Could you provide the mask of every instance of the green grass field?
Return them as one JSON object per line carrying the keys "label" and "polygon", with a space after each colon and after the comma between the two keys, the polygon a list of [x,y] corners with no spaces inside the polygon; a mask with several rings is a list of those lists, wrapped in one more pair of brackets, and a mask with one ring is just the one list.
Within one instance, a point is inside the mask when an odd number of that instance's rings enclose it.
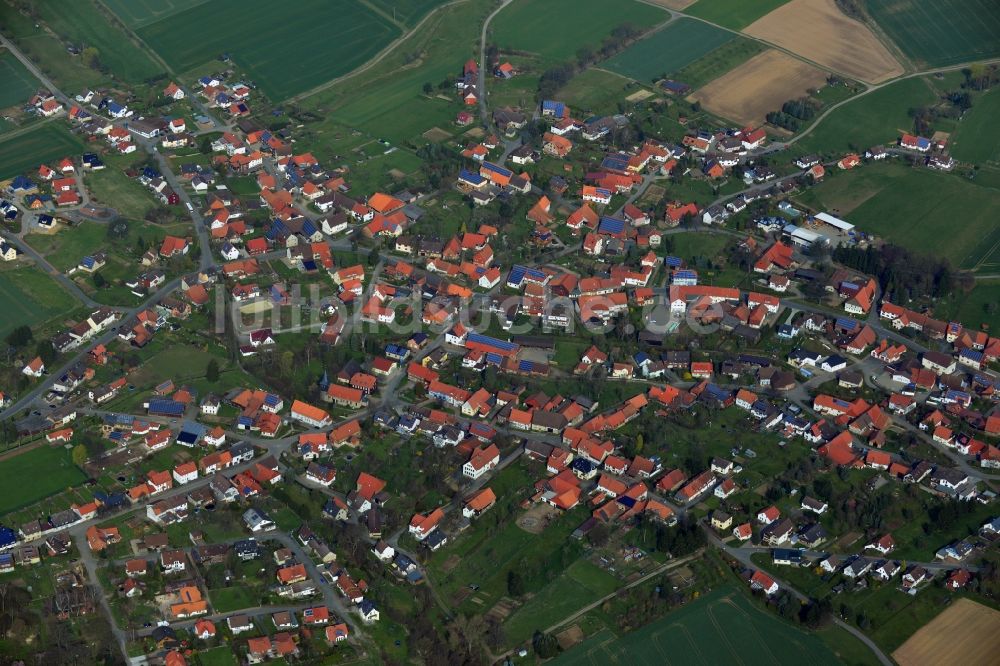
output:
{"label": "green grass field", "polygon": [[[56,120],[39,126],[31,130],[6,139],[0,138],[0,179],[6,179],[29,171],[34,173],[41,163],[78,153],[83,146],[78,138],[68,132],[62,121]],[[32,178],[37,174],[31,173]]]}
{"label": "green grass field", "polygon": [[3,31],[6,36],[11,37],[24,54],[37,64],[44,73],[68,93],[73,94],[84,88],[100,85],[109,79],[103,74],[87,66],[81,58],[68,57],[64,44],[58,38],[46,30],[32,18],[7,7],[3,15]]}
{"label": "green grass field", "polygon": [[74,299],[59,283],[38,269],[27,267],[11,270],[0,271],[0,311],[3,315],[0,319],[0,337],[4,336],[17,326],[26,324],[33,327],[73,308]]}
{"label": "green grass field", "polygon": [[434,8],[444,3],[447,0],[370,0],[369,4],[383,11],[386,15],[394,17],[396,21],[400,22],[409,26],[413,26]]}
{"label": "green grass field", "polygon": [[631,0],[621,0],[611,3],[600,0],[517,0],[500,12],[491,24],[494,42],[502,49],[511,49],[538,54],[547,60],[560,61],[574,59],[578,49],[585,46],[596,48],[619,24],[630,23],[639,28],[650,28],[666,20],[669,16],[659,8]]}
{"label": "green grass field", "polygon": [[992,0],[882,0],[865,4],[872,17],[904,53],[919,64],[943,66],[985,59],[1000,55],[1000,4]]}
{"label": "green grass field", "polygon": [[759,42],[741,37],[731,39],[675,72],[671,73],[671,78],[689,85],[693,89],[697,89],[718,77],[766,50],[765,46]]}
{"label": "green grass field", "polygon": [[602,64],[606,68],[639,81],[646,83],[673,73],[735,38],[732,33],[693,19],[681,18],[649,36],[635,43],[625,50]]}
{"label": "green grass field", "polygon": [[954,266],[968,269],[987,268],[1000,258],[1000,225],[996,225],[995,212],[1000,206],[1000,191],[976,185],[956,174],[937,173],[925,168],[911,168],[899,163],[870,164],[849,172],[834,174],[799,198],[805,203],[844,216],[861,230],[872,233],[916,251],[949,258]]}
{"label": "green grass field", "polygon": [[[938,307],[937,311],[940,316],[951,321],[961,321],[966,328],[978,329],[986,327],[995,334],[1000,328],[1000,312],[997,308],[1000,303],[1000,279],[977,280],[973,289],[967,293],[957,293],[946,299],[944,304]],[[1000,266],[995,262],[992,266],[984,266],[981,270],[992,275]]]}
{"label": "green grass field", "polygon": [[208,0],[103,0],[104,4],[110,8],[127,26],[133,29],[137,29],[164,19],[178,13],[206,3]]}
{"label": "green grass field", "polygon": [[558,92],[558,98],[568,104],[573,111],[588,112],[617,112],[617,104],[624,101],[629,94],[638,91],[637,87],[626,91],[626,87],[635,85],[630,81],[615,73],[599,69],[590,68],[580,73]]}
{"label": "green grass field", "polygon": [[[55,448],[42,444],[36,448],[0,461],[0,515],[4,514],[33,503],[82,482],[86,478],[83,472],[72,464],[69,451],[61,447]],[[25,479],[31,479],[31,483],[24,483]]]}
{"label": "green grass field", "polygon": [[634,632],[616,637],[610,630],[603,630],[551,662],[557,666],[592,664],[625,663],[639,665],[674,665],[739,663],[748,666],[798,665],[806,662],[814,666],[835,665],[842,663],[820,638],[786,623],[774,615],[756,606],[742,592],[731,587],[724,587],[710,593],[698,600]]}
{"label": "green grass field", "polygon": [[137,34],[176,71],[186,72],[208,63],[226,52],[268,96],[277,101],[305,91],[319,84],[348,72],[365,62],[400,34],[400,29],[385,18],[362,4],[341,0],[300,0],[292,13],[283,5],[265,0],[217,0],[211,3],[189,8],[137,29]]}
{"label": "green grass field", "polygon": [[[116,78],[129,82],[138,83],[162,73],[162,68],[155,63],[151,56],[139,46],[131,41],[119,27],[111,24],[93,0],[50,0],[36,5],[41,17],[52,30],[68,42],[76,45],[96,48],[99,53],[99,59]],[[64,52],[62,57],[68,57]]]}
{"label": "green grass field", "polygon": [[227,613],[256,606],[260,600],[259,594],[252,590],[242,586],[235,586],[233,587],[209,590],[208,594],[212,607],[216,613]]}
{"label": "green grass field", "polygon": [[[464,61],[478,51],[478,37],[468,26],[480,24],[490,7],[480,3],[463,3],[433,15],[421,28],[407,37],[396,50],[360,76],[348,79],[305,99],[301,104],[324,119],[306,126],[299,139],[299,145],[314,151],[323,160],[338,154],[347,162],[349,153],[360,145],[385,137],[395,143],[410,141],[417,147],[429,142],[420,135],[435,126],[453,130],[455,114],[462,108],[450,88],[444,92],[445,98],[423,95],[423,83],[435,84],[455,76]],[[420,61],[408,63],[406,53],[422,53]]]}
{"label": "green grass field", "polygon": [[199,650],[196,657],[196,663],[202,666],[235,666],[239,663],[236,659],[230,647],[223,645],[207,650]]}
{"label": "green grass field", "polygon": [[744,28],[787,2],[789,0],[700,0],[683,11],[688,14],[722,26],[736,30]]}
{"label": "green grass field", "polygon": [[911,131],[913,122],[908,112],[912,108],[932,104],[938,99],[935,90],[922,78],[911,78],[893,83],[872,93],[855,98],[832,112],[795,144],[796,148],[805,152],[840,153],[849,150],[862,151],[877,144],[891,144],[897,140],[902,131]]}
{"label": "green grass field", "polygon": [[14,106],[23,106],[39,86],[39,82],[11,52],[4,50],[0,52],[0,79],[4,84],[0,91],[0,109]]}
{"label": "green grass field", "polygon": [[1000,133],[996,125],[996,119],[1000,117],[1000,87],[996,87],[990,91],[976,98],[972,109],[968,111],[958,126],[957,130],[950,138],[951,152],[956,159],[976,163],[992,162],[1000,164]]}
{"label": "green grass field", "polygon": [[529,639],[536,629],[544,630],[583,607],[600,599],[614,591],[619,585],[619,581],[602,569],[587,560],[580,559],[572,564],[508,618],[504,625],[504,630],[510,644],[516,644]]}
{"label": "green grass field", "polygon": [[159,202],[153,199],[152,194],[136,180],[130,179],[121,171],[116,168],[110,167],[87,174],[85,183],[95,204],[113,207],[122,217],[136,218],[140,219],[151,209],[159,206]]}

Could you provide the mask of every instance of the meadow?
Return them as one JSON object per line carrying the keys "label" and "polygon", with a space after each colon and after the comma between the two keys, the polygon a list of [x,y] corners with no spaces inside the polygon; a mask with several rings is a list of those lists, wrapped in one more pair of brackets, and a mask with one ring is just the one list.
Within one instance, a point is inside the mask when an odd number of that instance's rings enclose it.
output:
{"label": "meadow", "polygon": [[205,4],[208,0],[103,0],[104,4],[110,8],[129,28],[135,29],[143,27],[183,11]]}
{"label": "meadow", "polygon": [[708,53],[737,37],[732,33],[693,19],[681,18],[649,36],[633,44],[627,49],[602,64],[606,68],[641,82],[648,82],[668,75],[692,63]]}
{"label": "meadow", "polygon": [[[93,222],[87,221],[77,225],[70,229],[64,229],[53,235],[31,235],[26,238],[30,245],[58,270],[65,271],[76,266],[82,258],[102,250],[112,255],[117,247],[108,241],[107,226]],[[129,237],[122,241],[122,245],[134,245],[135,241],[141,234],[148,243],[156,243],[166,235],[159,227],[131,223]]]}
{"label": "meadow", "polygon": [[31,130],[6,139],[0,138],[0,179],[6,179],[30,171],[32,176],[41,163],[79,153],[83,143],[75,136],[69,133],[60,120],[44,123]]}
{"label": "meadow", "polygon": [[263,0],[217,0],[209,4],[189,8],[137,29],[137,34],[177,72],[187,72],[204,65],[226,53],[266,95],[276,101],[282,100],[349,72],[367,61],[400,34],[400,29],[389,20],[362,4],[341,0],[299,0],[293,13],[283,5]]}
{"label": "meadow", "polygon": [[725,27],[737,30],[747,26],[787,2],[789,0],[700,0],[684,10],[688,14]]}
{"label": "meadow", "polygon": [[570,106],[572,110],[585,113],[590,112],[617,112],[619,103],[624,101],[629,94],[636,92],[639,88],[626,89],[635,84],[619,75],[602,69],[589,68],[576,76],[565,86],[558,93],[559,98]]}
{"label": "meadow", "polygon": [[[395,143],[410,141],[419,146],[428,142],[421,135],[433,126],[451,129],[456,113],[462,108],[449,85],[442,98],[436,93],[427,96],[421,91],[425,83],[437,84],[456,75],[464,62],[477,48],[478,35],[469,31],[468,26],[480,23],[489,9],[489,5],[469,2],[456,5],[445,12],[436,13],[418,30],[409,35],[396,50],[360,76],[349,78],[304,99],[302,105],[322,118],[319,122],[306,124],[299,143],[316,152],[321,159],[327,159],[334,154],[342,155],[378,138],[386,138]],[[422,53],[418,61],[408,61],[406,53]]]}
{"label": "meadow", "polygon": [[952,155],[959,160],[980,164],[986,162],[1000,163],[1000,137],[996,125],[996,119],[1000,117],[1000,87],[996,87],[990,91],[975,98],[973,107],[965,114],[949,142]]}
{"label": "meadow", "polygon": [[0,108],[4,108],[24,105],[35,91],[39,83],[13,54],[5,50],[0,52],[0,79],[5,83],[0,92]]}
{"label": "meadow", "polygon": [[621,0],[611,3],[600,0],[516,0],[498,14],[491,24],[493,40],[501,49],[534,53],[549,61],[563,61],[574,59],[577,50],[584,46],[594,48],[599,46],[615,27],[627,23],[641,29],[647,29],[667,20],[668,15],[658,8],[632,0]]}
{"label": "meadow", "polygon": [[741,37],[736,37],[725,42],[696,60],[684,66],[671,74],[671,78],[688,85],[693,89],[699,88],[764,51],[766,47],[759,42]]}
{"label": "meadow", "polygon": [[[965,327],[978,330],[982,328],[993,332],[1000,331],[1000,279],[977,280],[972,290],[967,293],[959,291],[947,298],[937,309],[941,316],[946,318],[950,321],[960,321]],[[995,262],[993,266],[984,266],[980,270],[989,273],[1000,268]]]}
{"label": "meadow", "polygon": [[919,65],[937,67],[985,59],[1000,55],[1000,4],[992,0],[889,0],[866,3],[866,7],[874,20],[893,40],[902,51]]}
{"label": "meadow", "polygon": [[370,0],[369,4],[381,10],[388,16],[393,16],[395,20],[409,26],[414,25],[428,13],[447,0]]}
{"label": "meadow", "polygon": [[970,269],[986,266],[1000,254],[1000,228],[995,221],[995,212],[1000,206],[1000,191],[976,185],[958,175],[935,172],[922,167],[911,167],[891,162],[868,165],[850,172],[834,174],[799,198],[803,203],[828,210],[857,225],[860,230],[874,234],[918,252],[933,251],[936,255],[948,258],[954,267]]}
{"label": "meadow", "polygon": [[0,312],[4,313],[0,321],[0,337],[4,337],[17,326],[26,324],[33,327],[73,308],[75,299],[55,281],[38,269],[27,267],[0,271]]}
{"label": "meadow", "polygon": [[116,77],[130,83],[139,83],[162,73],[162,69],[145,50],[136,44],[116,25],[111,24],[93,0],[50,0],[36,5],[41,17],[52,30],[69,43],[97,48],[100,62]]}
{"label": "meadow", "polygon": [[503,627],[509,643],[516,644],[529,639],[535,630],[549,627],[582,608],[613,592],[620,585],[616,578],[588,560],[581,559],[573,563],[508,618]]}
{"label": "meadow", "polygon": [[87,87],[94,87],[107,82],[109,78],[98,71],[87,66],[81,58],[73,58],[67,57],[65,46],[57,36],[47,31],[31,17],[10,9],[3,14],[3,27],[5,36],[9,37],[42,71],[46,75],[67,92],[74,93]]}
{"label": "meadow", "polygon": [[[4,514],[35,502],[84,481],[86,477],[82,471],[72,464],[70,452],[61,446],[55,448],[43,443],[35,448],[0,461],[0,515]],[[31,479],[31,483],[24,483],[24,479]]]}
{"label": "meadow", "polygon": [[811,128],[795,145],[796,149],[809,152],[834,154],[849,150],[863,151],[873,145],[894,143],[902,132],[911,131],[913,122],[908,112],[912,108],[932,104],[937,98],[936,90],[920,76],[895,82],[871,93],[860,96],[837,108]]}
{"label": "meadow", "polygon": [[741,592],[730,586],[718,589],[638,630],[621,636],[616,636],[609,630],[603,630],[552,661],[553,665],[625,663],[638,665],[739,663],[751,666],[785,664],[792,666],[805,662],[817,666],[841,664],[838,659],[819,637],[800,630],[754,604]]}

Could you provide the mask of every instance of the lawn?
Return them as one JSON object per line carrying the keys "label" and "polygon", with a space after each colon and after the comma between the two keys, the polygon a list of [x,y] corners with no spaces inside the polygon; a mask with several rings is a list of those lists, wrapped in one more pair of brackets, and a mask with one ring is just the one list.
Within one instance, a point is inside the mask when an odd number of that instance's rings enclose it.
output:
{"label": "lawn", "polygon": [[726,41],[716,48],[671,74],[671,78],[688,85],[693,89],[697,89],[766,50],[765,46],[759,42],[741,37],[737,37]]}
{"label": "lawn", "polygon": [[898,163],[871,164],[849,172],[834,174],[825,181],[807,192],[800,200],[811,205],[828,209],[831,213],[843,215],[863,231],[875,234],[919,252],[930,252],[949,259],[955,267],[973,269],[982,268],[994,261],[1000,245],[1000,229],[995,220],[995,212],[1000,206],[1000,192],[991,188],[981,187],[955,174],[938,173],[924,168],[911,168]]}
{"label": "lawn", "polygon": [[995,87],[990,91],[976,97],[972,109],[967,112],[959,124],[957,130],[950,139],[951,152],[956,159],[973,163],[1000,162],[1000,132],[997,131],[996,120],[1000,115],[1000,87]]}
{"label": "lawn", "polygon": [[26,267],[0,271],[0,311],[4,312],[0,320],[0,337],[4,337],[17,326],[26,324],[30,326],[35,326],[72,309],[75,304],[73,297],[56,281],[38,269]]}
{"label": "lawn", "polygon": [[714,591],[692,603],[634,632],[616,637],[610,630],[603,630],[557,658],[552,663],[558,666],[583,663],[676,664],[740,663],[749,666],[784,664],[795,666],[804,662],[817,666],[842,663],[820,638],[791,625],[756,605],[740,591],[728,586]]}
{"label": "lawn", "polygon": [[99,60],[116,78],[133,83],[139,83],[162,73],[162,69],[145,50],[136,44],[116,25],[111,23],[94,0],[49,0],[35,5],[40,16],[51,29],[68,43],[76,45],[80,48],[89,47],[97,50]]}
{"label": "lawn", "polygon": [[744,28],[787,2],[789,0],[700,0],[684,10],[685,13],[725,27],[737,30]]}
{"label": "lawn", "polygon": [[6,139],[0,139],[0,181],[29,171],[34,172],[41,163],[81,152],[82,144],[78,138],[68,132],[61,120],[42,124],[31,130]]}
{"label": "lawn", "polygon": [[688,18],[681,18],[632,45],[627,49],[603,63],[603,67],[639,81],[648,82],[667,76],[688,65],[735,38],[734,33],[720,29],[703,22]]}
{"label": "lawn", "polygon": [[201,666],[237,666],[238,662],[229,646],[222,645],[208,650],[198,651],[195,658],[197,663]]}
{"label": "lawn", "polygon": [[342,0],[300,0],[292,13],[284,5],[266,0],[215,0],[174,14],[138,29],[136,33],[176,71],[185,72],[207,64],[225,51],[269,97],[276,101],[301,93],[326,81],[349,72],[368,60],[400,34],[400,29],[389,20],[363,4]]}
{"label": "lawn", "polygon": [[0,515],[7,513],[36,502],[80,483],[86,478],[83,472],[72,463],[69,451],[62,447],[54,448],[44,443],[35,448],[0,461]]}
{"label": "lawn", "polygon": [[980,60],[1000,55],[1000,4],[992,0],[892,0],[866,3],[866,8],[874,20],[895,42],[904,53],[919,64],[942,66]]}
{"label": "lawn", "polygon": [[136,180],[130,179],[121,171],[116,168],[106,168],[86,174],[85,183],[95,204],[113,207],[121,216],[136,219],[142,219],[148,211],[159,206],[159,202],[154,200],[149,190],[144,187]]}
{"label": "lawn", "polygon": [[510,644],[516,644],[529,639],[536,629],[544,630],[587,605],[611,593],[619,586],[619,582],[611,575],[588,560],[580,559],[571,565],[507,619],[504,625],[504,630]]}
{"label": "lawn", "polygon": [[634,0],[621,0],[611,3],[600,0],[516,0],[500,12],[491,24],[493,40],[501,49],[535,53],[547,60],[562,61],[574,59],[578,49],[585,46],[596,49],[616,26],[629,23],[641,29],[650,28],[668,19],[668,15],[660,9]]}
{"label": "lawn", "polygon": [[862,151],[874,145],[895,143],[901,133],[911,131],[914,123],[909,115],[909,109],[933,104],[937,99],[937,93],[929,82],[919,77],[895,82],[871,93],[856,97],[833,111],[798,140],[794,147],[809,152],[837,154],[850,150]]}
{"label": "lawn", "polygon": [[[994,332],[1000,331],[1000,280],[996,279],[976,280],[974,288],[968,293],[959,292],[948,298],[944,304],[938,306],[937,311],[939,315],[951,321],[960,321],[965,327],[978,330],[982,327]],[[980,269],[990,273],[999,266],[994,264],[990,266],[985,266]]]}
{"label": "lawn", "polygon": [[8,51],[4,50],[0,54],[0,79],[5,83],[0,92],[0,108],[25,105],[40,84],[16,57]]}
{"label": "lawn", "polygon": [[580,73],[558,92],[558,97],[573,109],[586,113],[617,112],[619,103],[624,102],[625,98],[640,89],[636,85],[617,74],[601,69],[590,68]]}
{"label": "lawn", "polygon": [[260,601],[260,595],[256,591],[245,586],[235,586],[231,587],[209,590],[208,594],[211,605],[216,613],[228,613],[243,609],[257,607]]}
{"label": "lawn", "polygon": [[57,233],[50,235],[27,235],[27,242],[51,264],[58,270],[65,271],[76,266],[82,258],[104,249],[107,244],[107,226],[92,222],[84,222],[74,227],[62,229]]}

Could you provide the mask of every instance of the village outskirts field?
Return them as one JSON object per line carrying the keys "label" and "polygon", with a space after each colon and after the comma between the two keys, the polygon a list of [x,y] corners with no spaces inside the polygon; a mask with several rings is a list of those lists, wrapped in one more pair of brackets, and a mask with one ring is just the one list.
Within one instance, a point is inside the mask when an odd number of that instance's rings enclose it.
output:
{"label": "village outskirts field", "polygon": [[[760,159],[787,177],[793,158],[812,153],[828,165],[825,180],[788,197],[803,212],[829,211],[879,240],[948,262],[967,278],[966,287],[934,302],[935,314],[995,333],[1000,328],[1000,86],[971,95],[971,106],[958,112],[953,95],[966,89],[966,63],[1000,62],[1000,4],[985,0],[902,0],[867,3],[865,16],[848,16],[831,0],[304,0],[288,4],[262,0],[50,0],[32,8],[44,30],[5,0],[3,27],[52,80],[71,94],[93,88],[136,91],[137,100],[156,98],[165,78],[186,82],[228,67],[254,85],[252,122],[294,132],[294,154],[311,152],[348,175],[353,193],[430,189],[436,165],[483,139],[478,106],[461,107],[452,80],[465,60],[480,58],[480,27],[495,12],[484,39],[519,70],[510,81],[487,74],[484,111],[506,106],[536,108],[538,89],[550,71],[596,50],[624,23],[640,36],[610,57],[587,62],[553,95],[581,118],[622,115],[641,133],[678,144],[696,127],[764,127],[779,150]],[[864,632],[901,666],[950,663],[989,664],[1000,649],[999,612],[965,598],[921,613],[922,629],[911,617],[887,618],[881,634],[833,623],[813,632],[766,609],[711,545],[681,564],[639,542],[638,529],[596,546],[574,534],[595,507],[581,506],[562,514],[541,503],[526,509],[544,467],[523,457],[489,479],[500,500],[486,519],[470,523],[441,550],[420,559],[428,580],[420,592],[449,619],[482,616],[501,629],[495,649],[511,660],[543,631],[559,642],[558,666],[582,664],[878,664],[877,654],[857,637]],[[150,163],[143,157],[110,156],[108,171],[87,175],[87,195],[128,223],[121,237],[111,237],[106,219],[75,220],[53,235],[10,231],[42,258],[0,268],[0,339],[26,325],[41,339],[88,314],[81,298],[124,311],[145,300],[125,287],[144,253],[168,236],[195,237],[196,231],[180,206],[165,214],[146,189],[124,175]],[[93,490],[121,492],[157,467],[172,468],[202,457],[174,445],[154,457],[126,462],[120,471],[78,464],[69,445],[51,445],[39,434],[0,454],[0,522],[14,526],[89,501]],[[233,343],[205,339],[214,321],[203,311],[140,349],[121,349],[133,366],[125,391],[101,409],[135,413],[168,381],[206,394],[265,384],[272,367],[250,366]],[[0,181],[87,150],[84,137],[58,122],[26,117],[15,108],[43,84],[12,54],[0,48],[0,108],[12,111],[0,121]],[[759,489],[802,462],[803,454],[750,432],[747,418],[729,414],[699,430],[679,427],[668,449],[678,467],[689,454],[724,456],[749,443],[768,454],[744,464]],[[961,165],[948,173],[898,159],[843,171],[834,166],[843,155],[894,143],[913,130],[915,109],[934,110],[934,129]],[[446,505],[451,490],[424,477],[424,456],[395,434],[373,436],[366,427],[363,453],[336,452],[342,475],[375,463],[420,487],[420,502]],[[732,248],[747,232],[736,227],[716,234],[674,233],[670,246],[718,286],[758,288],[754,276],[732,265]],[[211,604],[221,628],[225,615],[280,603],[255,576],[276,567],[238,567],[247,585],[231,585],[229,563],[212,571]],[[320,503],[353,491],[343,475],[326,494],[303,482],[266,504],[284,534],[327,519]],[[363,648],[330,657],[332,663],[418,662],[402,623],[365,625]],[[738,174],[713,182],[698,178],[659,179],[636,203],[658,205],[671,197],[703,206],[746,187]],[[445,238],[473,229],[485,217],[454,191],[440,189],[428,200],[421,230]],[[572,369],[596,337],[568,335],[554,344],[554,377],[530,386],[562,395],[573,393]],[[571,166],[549,158],[529,170],[542,188],[557,178],[580,183],[603,151],[581,141]],[[187,547],[194,531],[229,543],[246,535],[221,512],[164,530]],[[637,605],[666,596],[666,583],[687,600],[640,627],[621,621]],[[378,602],[398,613],[415,611],[417,594],[378,576]],[[193,664],[236,664],[229,633],[191,656]],[[106,287],[75,271],[84,257],[107,252]],[[590,389],[615,401],[646,391],[647,382],[612,383]],[[278,256],[261,260],[269,280],[277,283],[301,278]],[[66,56],[66,43],[89,45],[100,52],[100,68]],[[288,373],[317,397],[318,360]],[[164,157],[170,165],[210,164],[211,157],[194,148]],[[340,250],[349,262],[381,262],[378,245]],[[246,176],[225,181],[230,192],[257,199],[259,181]],[[313,330],[287,334],[286,350],[312,350]],[[789,101],[812,108],[809,118],[773,120]],[[121,593],[104,580],[115,621],[126,622]],[[505,231],[506,251],[522,252],[527,230]],[[115,522],[125,535],[148,533],[141,517]],[[145,636],[127,645],[148,647],[156,615],[144,606]],[[113,567],[133,554],[127,541],[104,555]],[[364,364],[374,355],[363,340],[347,356]],[[533,589],[515,596],[511,580],[530,573]],[[393,541],[400,549],[421,547],[403,528]],[[85,427],[98,432],[100,416],[89,415]],[[463,109],[472,115],[471,127],[455,119]],[[192,120],[202,110],[192,104],[181,112]],[[96,378],[109,382],[115,372],[104,366]],[[409,509],[417,500],[405,495],[393,499]],[[273,635],[264,615],[254,629]],[[527,208],[512,204],[522,228]],[[952,641],[965,641],[956,658]]]}

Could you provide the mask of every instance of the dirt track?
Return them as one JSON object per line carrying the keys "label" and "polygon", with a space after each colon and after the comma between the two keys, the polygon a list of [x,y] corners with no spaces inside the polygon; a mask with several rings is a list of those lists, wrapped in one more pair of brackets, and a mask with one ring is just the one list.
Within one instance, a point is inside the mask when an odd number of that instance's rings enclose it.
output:
{"label": "dirt track", "polygon": [[1000,612],[986,606],[967,599],[960,599],[919,630],[891,655],[902,666],[937,666],[941,664],[961,664],[965,666],[975,666],[995,664],[1000,651]]}
{"label": "dirt track", "polygon": [[693,93],[689,98],[700,102],[709,111],[723,118],[747,125],[762,125],[768,112],[779,110],[784,102],[806,95],[809,89],[820,87],[826,82],[826,73],[785,53],[772,49],[758,55]]}
{"label": "dirt track", "polygon": [[775,44],[845,76],[871,83],[879,83],[903,74],[903,69],[889,51],[866,25],[843,14],[837,7],[834,0],[792,0],[746,27],[744,33]]}

